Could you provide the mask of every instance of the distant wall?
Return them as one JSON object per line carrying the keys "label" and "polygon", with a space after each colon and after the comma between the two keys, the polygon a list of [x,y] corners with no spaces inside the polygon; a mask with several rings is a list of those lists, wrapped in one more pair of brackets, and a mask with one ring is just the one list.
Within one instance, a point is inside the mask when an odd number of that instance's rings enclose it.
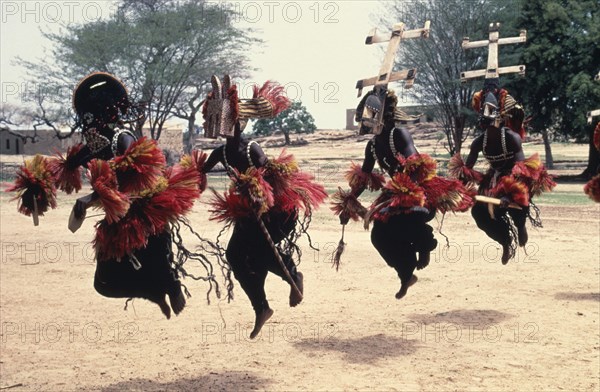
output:
{"label": "distant wall", "polygon": [[351,130],[357,130],[358,126],[356,122],[355,121],[354,122],[356,109],[347,109],[346,112],[346,128],[344,129]]}
{"label": "distant wall", "polygon": [[[55,150],[61,151],[65,151],[68,147],[81,141],[81,137],[78,135],[65,139],[61,140],[56,137],[55,131],[51,130],[38,130],[35,144],[30,140],[24,141],[19,137],[4,131],[0,132],[0,154],[15,155],[13,154],[34,155],[36,154],[49,155],[53,154]],[[18,130],[17,132],[24,135],[30,134],[33,135],[34,130]]]}
{"label": "distant wall", "polygon": [[21,139],[16,136],[4,131],[0,132],[0,154],[11,154],[9,155],[17,154],[21,154],[23,150],[23,143]]}
{"label": "distant wall", "polygon": [[[69,147],[82,141],[81,133],[76,134],[69,138],[60,140],[56,136],[54,130],[37,130],[37,141],[34,143],[28,140],[25,144],[21,138],[4,131],[0,132],[0,154],[13,154],[33,155],[37,154],[50,155],[56,150],[63,152]],[[161,150],[169,150],[176,160],[183,155],[183,150],[182,129],[176,127],[163,129],[158,145]],[[29,134],[33,135],[34,130],[19,130],[18,133],[23,134]],[[149,129],[143,129],[143,135],[150,137]]]}
{"label": "distant wall", "polygon": [[[177,160],[183,155],[183,130],[180,128],[174,128],[164,128],[161,133],[160,137],[158,141],[158,145],[161,150],[168,150],[172,154],[174,159]],[[142,134],[150,138],[150,131],[148,128],[144,128]]]}

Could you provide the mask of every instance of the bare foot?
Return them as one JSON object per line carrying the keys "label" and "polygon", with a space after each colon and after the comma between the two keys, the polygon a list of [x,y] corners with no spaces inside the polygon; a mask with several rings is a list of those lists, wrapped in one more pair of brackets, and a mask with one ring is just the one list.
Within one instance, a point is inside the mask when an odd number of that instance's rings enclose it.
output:
{"label": "bare foot", "polygon": [[250,339],[254,339],[260,332],[261,329],[266,322],[273,314],[273,310],[269,308],[268,308],[256,314],[256,318],[254,328],[250,334]]}
{"label": "bare foot", "polygon": [[294,307],[300,303],[303,299],[303,275],[302,273],[298,271],[297,273],[296,286],[299,289],[300,293],[299,293],[291,287],[290,295],[289,297],[289,301],[290,307]]}
{"label": "bare foot", "polygon": [[409,281],[405,284],[401,285],[401,287],[399,291],[395,294],[395,298],[397,299],[401,299],[402,298],[407,294],[408,288],[415,284],[418,280],[417,276],[413,275]]}
{"label": "bare foot", "polygon": [[184,308],[186,304],[186,301],[184,293],[182,292],[180,288],[177,291],[171,292],[168,294],[171,306],[175,315],[178,315]]}

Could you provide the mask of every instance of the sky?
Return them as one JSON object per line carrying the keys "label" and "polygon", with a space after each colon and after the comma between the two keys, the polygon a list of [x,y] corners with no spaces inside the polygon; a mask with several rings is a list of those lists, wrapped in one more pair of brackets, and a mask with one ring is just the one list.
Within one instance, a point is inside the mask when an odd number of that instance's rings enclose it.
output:
{"label": "sky", "polygon": [[[234,81],[240,84],[241,96],[246,97],[251,93],[250,84],[274,80],[285,86],[288,96],[294,100],[300,100],[314,117],[317,127],[321,129],[339,129],[345,127],[345,114],[347,109],[356,107],[358,100],[355,85],[357,80],[377,75],[383,58],[382,44],[365,46],[365,37],[374,26],[383,31],[388,31],[391,26],[377,26],[375,22],[382,9],[381,2],[372,0],[354,1],[309,1],[228,1],[241,15],[237,23],[256,29],[259,37],[265,41],[250,57],[253,66],[258,69],[249,80],[237,80],[233,74]],[[51,48],[40,30],[59,32],[62,25],[72,23],[87,23],[110,16],[116,5],[111,1],[12,1],[2,0],[0,11],[1,24],[0,37],[0,73],[2,102],[18,103],[22,92],[27,89],[25,71],[14,64],[16,57],[34,61],[48,61]]]}

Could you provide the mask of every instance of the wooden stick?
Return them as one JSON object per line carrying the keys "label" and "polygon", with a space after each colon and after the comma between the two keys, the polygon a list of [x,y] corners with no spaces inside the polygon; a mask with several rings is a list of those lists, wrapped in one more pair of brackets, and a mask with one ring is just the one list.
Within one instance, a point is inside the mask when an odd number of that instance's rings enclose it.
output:
{"label": "wooden stick", "polygon": [[35,195],[33,197],[34,210],[32,215],[34,226],[39,226],[39,214],[37,201]]}
{"label": "wooden stick", "polygon": [[[300,299],[303,300],[303,295],[300,291],[296,285],[283,261],[280,254],[265,225],[262,219],[258,214],[257,211],[253,210],[254,216],[258,223],[277,260],[281,267],[285,275],[289,280],[291,286],[296,293],[300,295]],[[239,177],[235,171],[231,171],[237,183],[239,181]]]}
{"label": "wooden stick", "polygon": [[295,292],[299,295],[301,300],[303,299],[303,295],[298,288],[295,283],[283,261],[279,252],[268,231],[261,217],[254,213],[257,220],[264,235],[272,249],[277,260],[282,268],[284,273],[289,280],[290,284]]}
{"label": "wooden stick", "polygon": [[[499,205],[501,204],[501,200],[497,198],[490,197],[481,195],[476,195],[474,199],[478,202],[487,203],[491,205]],[[510,208],[522,210],[521,206],[515,203],[511,203],[507,206]]]}
{"label": "wooden stick", "polygon": [[23,386],[23,384],[22,383],[18,383],[13,385],[2,387],[0,387],[0,390],[4,390]]}
{"label": "wooden stick", "polygon": [[370,222],[373,214],[386,206],[386,205],[390,203],[390,200],[386,200],[368,210],[364,217],[364,229],[367,230],[369,229]]}

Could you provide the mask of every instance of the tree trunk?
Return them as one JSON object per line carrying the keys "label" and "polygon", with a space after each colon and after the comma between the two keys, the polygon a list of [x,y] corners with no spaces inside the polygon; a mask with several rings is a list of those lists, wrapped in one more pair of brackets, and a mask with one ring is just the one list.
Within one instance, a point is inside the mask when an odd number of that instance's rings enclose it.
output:
{"label": "tree trunk", "polygon": [[454,151],[452,155],[456,154],[461,152],[463,140],[463,136],[465,124],[465,120],[466,120],[464,115],[459,115],[454,117],[454,130],[453,134],[454,140]]}
{"label": "tree trunk", "polygon": [[196,138],[195,129],[195,114],[191,114],[189,118],[188,119],[188,128],[187,137],[185,141],[184,139],[184,153],[189,154],[190,154],[193,149],[195,145]]}
{"label": "tree trunk", "polygon": [[284,135],[285,141],[285,146],[290,145],[290,140],[289,131],[284,131],[286,130],[282,131]]}
{"label": "tree trunk", "polygon": [[554,167],[551,145],[548,133],[546,129],[543,129],[541,133],[542,133],[545,151],[546,162],[545,163],[547,169],[553,169]]}
{"label": "tree trunk", "polygon": [[591,126],[591,131],[589,139],[590,141],[589,146],[588,163],[586,168],[581,175],[583,178],[589,179],[598,173],[600,166],[600,153],[595,147],[593,143],[594,128]]}

